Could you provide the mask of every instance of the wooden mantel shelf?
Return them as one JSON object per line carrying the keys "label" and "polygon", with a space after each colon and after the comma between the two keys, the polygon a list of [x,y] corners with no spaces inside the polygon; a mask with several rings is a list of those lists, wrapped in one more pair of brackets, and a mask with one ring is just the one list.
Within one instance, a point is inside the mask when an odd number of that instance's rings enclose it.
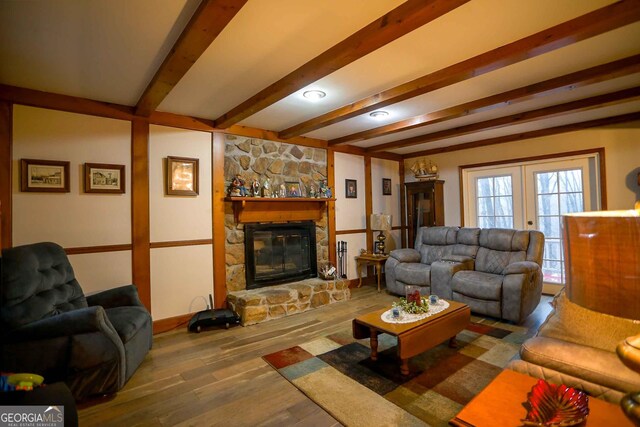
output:
{"label": "wooden mantel shelf", "polygon": [[226,197],[224,201],[232,203],[236,223],[267,222],[297,221],[308,220],[319,221],[326,209],[327,202],[335,201],[335,198],[270,198],[248,197]]}

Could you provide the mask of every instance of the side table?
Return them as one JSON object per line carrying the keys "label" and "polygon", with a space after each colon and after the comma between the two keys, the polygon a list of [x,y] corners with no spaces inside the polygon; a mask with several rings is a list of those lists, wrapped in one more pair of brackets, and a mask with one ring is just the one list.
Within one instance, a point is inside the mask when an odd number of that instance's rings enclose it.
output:
{"label": "side table", "polygon": [[388,258],[388,255],[361,254],[361,255],[355,257],[356,262],[357,264],[356,268],[359,280],[358,288],[361,287],[362,283],[361,267],[368,265],[374,265],[377,270],[377,282],[378,292],[382,291],[381,290],[381,273],[382,267]]}
{"label": "side table", "polygon": [[[461,410],[449,423],[454,426],[465,427],[472,426],[511,427],[521,425],[521,420],[525,418],[527,412],[522,403],[527,401],[527,395],[533,386],[537,383],[538,379],[511,370],[505,369]],[[590,412],[585,424],[587,426],[600,426],[633,427],[631,421],[626,418],[620,406],[589,396],[589,408]]]}

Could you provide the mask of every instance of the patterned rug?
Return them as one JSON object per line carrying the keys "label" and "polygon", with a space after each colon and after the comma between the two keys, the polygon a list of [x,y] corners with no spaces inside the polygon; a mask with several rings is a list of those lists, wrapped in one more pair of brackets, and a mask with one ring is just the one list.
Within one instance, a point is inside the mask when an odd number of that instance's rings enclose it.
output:
{"label": "patterned rug", "polygon": [[354,340],[350,329],[297,346],[264,356],[264,360],[311,399],[346,426],[444,426],[480,391],[494,378],[518,351],[526,336],[527,328],[482,319],[471,324],[458,335],[458,349],[452,349],[445,343],[409,360],[410,374],[404,378],[400,373],[396,350],[396,338],[385,334],[379,335],[379,359],[375,362],[370,360],[369,339]]}

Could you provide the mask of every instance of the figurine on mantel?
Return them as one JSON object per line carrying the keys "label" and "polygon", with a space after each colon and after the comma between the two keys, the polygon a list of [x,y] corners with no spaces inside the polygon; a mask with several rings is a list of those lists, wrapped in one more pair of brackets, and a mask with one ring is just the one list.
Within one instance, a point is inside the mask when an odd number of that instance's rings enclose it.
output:
{"label": "figurine on mantel", "polygon": [[245,186],[245,181],[241,178],[239,174],[236,174],[232,180],[229,186],[228,191],[229,196],[234,197],[243,197],[247,195],[247,190]]}
{"label": "figurine on mantel", "polygon": [[312,182],[309,187],[309,189],[308,194],[310,198],[316,198],[317,194],[317,192],[314,184]]}
{"label": "figurine on mantel", "polygon": [[319,189],[321,199],[322,198],[330,198],[332,197],[332,193],[330,187],[328,187],[327,180],[325,179],[321,181]]}
{"label": "figurine on mantel", "polygon": [[257,179],[254,179],[252,182],[251,186],[252,194],[250,194],[254,197],[260,197],[260,185]]}
{"label": "figurine on mantel", "polygon": [[262,190],[262,196],[266,198],[271,198],[272,196],[270,180],[267,176],[264,181],[263,183]]}
{"label": "figurine on mantel", "polygon": [[287,196],[286,187],[284,183],[282,183],[281,185],[280,183],[279,196],[279,197],[284,198]]}

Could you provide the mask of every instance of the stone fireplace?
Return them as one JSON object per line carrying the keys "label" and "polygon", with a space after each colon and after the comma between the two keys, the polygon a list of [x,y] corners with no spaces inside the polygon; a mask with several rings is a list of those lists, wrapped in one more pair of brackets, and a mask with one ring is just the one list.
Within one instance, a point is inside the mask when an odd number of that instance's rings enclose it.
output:
{"label": "stone fireplace", "polygon": [[[327,281],[317,278],[317,270],[328,263],[329,257],[326,202],[300,199],[297,203],[322,207],[316,210],[318,214],[307,228],[306,237],[301,236],[300,221],[273,221],[256,218],[251,221],[242,221],[234,213],[234,202],[225,202],[225,249],[227,300],[231,307],[240,314],[243,325],[250,325],[300,312],[350,298],[350,291],[345,281]],[[313,183],[317,187],[320,181],[327,178],[326,150],[258,139],[227,135],[225,143],[225,179],[227,186],[238,173],[249,184],[256,178],[260,184],[268,177],[273,188],[278,188],[281,184],[298,183],[304,192]],[[278,199],[266,199],[267,204],[281,210],[287,210],[287,201],[276,203]],[[287,255],[279,245],[286,240],[294,244]],[[298,277],[283,278],[292,271],[300,273]],[[246,205],[266,205],[249,200]],[[280,232],[270,233],[274,228],[281,228]],[[283,280],[296,280],[283,285]],[[276,249],[268,254],[265,249]]]}

